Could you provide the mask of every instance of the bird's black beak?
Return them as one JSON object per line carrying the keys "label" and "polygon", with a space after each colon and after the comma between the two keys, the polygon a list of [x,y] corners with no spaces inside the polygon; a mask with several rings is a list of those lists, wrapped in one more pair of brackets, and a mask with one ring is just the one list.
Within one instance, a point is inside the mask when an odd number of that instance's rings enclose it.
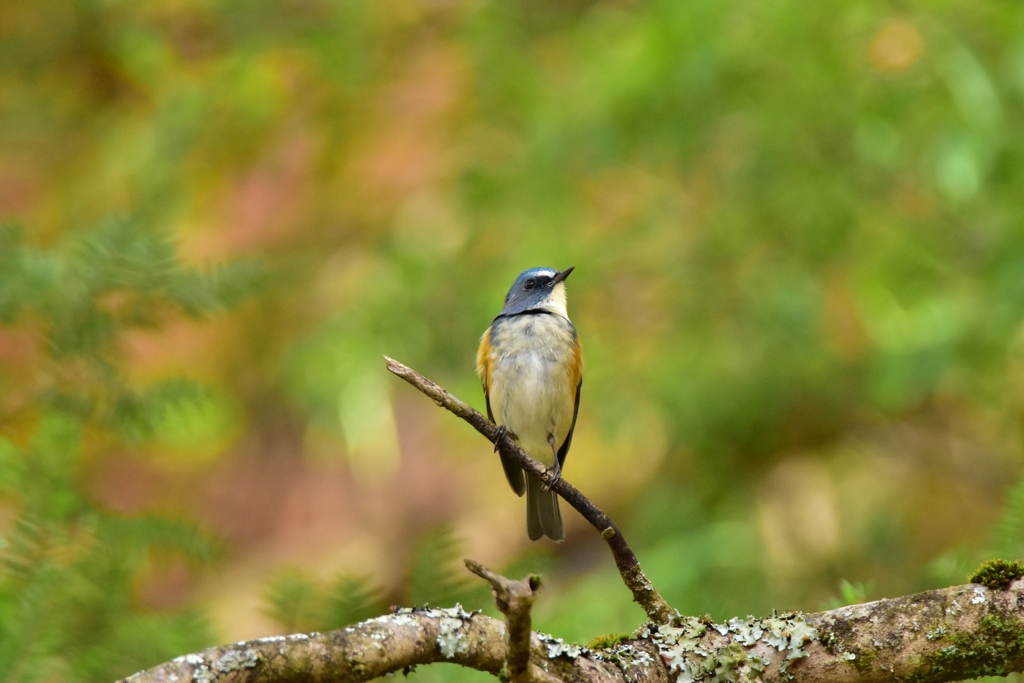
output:
{"label": "bird's black beak", "polygon": [[549,284],[552,286],[564,281],[571,273],[574,269],[574,267],[570,267],[555,275],[552,279]]}

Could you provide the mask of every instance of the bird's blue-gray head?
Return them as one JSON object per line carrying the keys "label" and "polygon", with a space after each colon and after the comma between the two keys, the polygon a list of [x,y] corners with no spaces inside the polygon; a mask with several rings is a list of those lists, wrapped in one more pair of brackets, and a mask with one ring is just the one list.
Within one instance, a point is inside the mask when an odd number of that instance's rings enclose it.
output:
{"label": "bird's blue-gray head", "polygon": [[531,310],[543,310],[561,315],[568,318],[566,304],[566,294],[564,282],[575,267],[571,267],[561,271],[549,268],[533,268],[525,271],[516,278],[505,299],[505,305],[499,316],[511,316]]}

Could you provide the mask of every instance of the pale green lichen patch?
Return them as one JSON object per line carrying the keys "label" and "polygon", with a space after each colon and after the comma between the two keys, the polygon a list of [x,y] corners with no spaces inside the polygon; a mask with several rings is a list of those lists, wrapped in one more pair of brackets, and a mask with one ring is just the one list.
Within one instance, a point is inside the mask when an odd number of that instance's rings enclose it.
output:
{"label": "pale green lichen patch", "polygon": [[[760,679],[770,661],[753,649],[758,642],[764,643],[787,655],[778,669],[784,674],[790,662],[807,656],[806,642],[818,640],[818,631],[798,613],[761,619],[750,617],[744,620],[735,618],[723,624],[715,624],[691,617],[679,618],[674,626],[645,626],[639,635],[653,641],[678,683],[695,683],[713,678],[729,683]],[[713,647],[703,641],[709,628],[732,640],[726,645]]]}
{"label": "pale green lichen patch", "polygon": [[652,663],[653,659],[648,652],[629,644],[622,644],[612,648],[608,656],[602,655],[598,657],[616,663],[620,668],[624,670],[631,667],[642,666]]}
{"label": "pale green lichen patch", "polygon": [[[419,609],[410,610],[410,612],[415,612],[428,617],[439,618],[447,617],[457,619],[470,619],[475,615],[481,613],[481,610],[475,610],[470,612],[466,612],[459,602],[453,608],[431,608],[427,607]],[[400,614],[403,611],[399,610]]]}
{"label": "pale green lichen patch", "polygon": [[399,609],[399,615],[416,613],[439,620],[439,632],[436,638],[436,643],[441,653],[445,658],[450,659],[457,654],[466,654],[469,648],[468,631],[465,627],[472,618],[479,611],[466,612],[458,602],[453,608],[427,608],[405,611]]}
{"label": "pale green lichen patch", "polygon": [[607,661],[616,665],[622,672],[627,683],[633,683],[637,678],[631,670],[635,667],[645,667],[653,663],[653,659],[647,651],[630,644],[623,643],[592,654],[595,659]]}
{"label": "pale green lichen patch", "polygon": [[554,659],[558,657],[563,656],[574,659],[582,655],[590,654],[590,649],[578,645],[564,642],[561,638],[557,638],[547,634],[539,633],[538,637],[545,646],[547,651],[547,655],[549,659]]}
{"label": "pale green lichen patch", "polygon": [[732,618],[728,623],[730,631],[735,634],[735,640],[746,646],[752,646],[763,636],[764,632],[763,628],[755,621],[746,621],[736,618]]}
{"label": "pale green lichen patch", "polygon": [[[405,626],[420,627],[420,623],[414,616],[414,608],[400,608],[392,615],[386,615],[370,620],[370,623],[379,623],[385,625],[393,623],[398,625]],[[349,627],[344,630],[348,633],[354,633],[356,629]]]}
{"label": "pale green lichen patch", "polygon": [[942,638],[947,634],[948,630],[945,626],[938,626],[938,627],[931,629],[926,632],[926,638],[929,640],[937,640]]}
{"label": "pale green lichen patch", "polygon": [[251,648],[247,648],[241,651],[233,650],[226,653],[216,661],[215,668],[222,673],[227,673],[243,669],[255,667],[258,663],[260,658],[258,653]]}
{"label": "pale green lichen patch", "polygon": [[450,659],[457,654],[465,654],[468,650],[468,641],[467,634],[463,629],[464,623],[462,619],[443,617],[439,620],[440,630],[436,640],[439,650],[445,658]]}

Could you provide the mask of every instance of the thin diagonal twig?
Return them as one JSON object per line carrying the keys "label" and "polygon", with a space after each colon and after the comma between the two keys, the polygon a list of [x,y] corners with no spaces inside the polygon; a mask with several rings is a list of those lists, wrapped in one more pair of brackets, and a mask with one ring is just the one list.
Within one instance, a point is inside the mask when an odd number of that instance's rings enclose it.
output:
{"label": "thin diagonal twig", "polygon": [[544,465],[529,456],[511,439],[505,438],[495,443],[498,433],[497,426],[476,410],[421,374],[397,361],[385,356],[388,370],[400,377],[429,397],[439,406],[446,409],[467,422],[498,447],[502,454],[512,459],[524,469],[538,477],[555,491],[596,528],[608,544],[623,581],[632,593],[634,599],[646,613],[652,622],[661,624],[668,623],[676,613],[655,589],[643,571],[635,555],[619,529],[610,518],[563,478],[556,480]]}

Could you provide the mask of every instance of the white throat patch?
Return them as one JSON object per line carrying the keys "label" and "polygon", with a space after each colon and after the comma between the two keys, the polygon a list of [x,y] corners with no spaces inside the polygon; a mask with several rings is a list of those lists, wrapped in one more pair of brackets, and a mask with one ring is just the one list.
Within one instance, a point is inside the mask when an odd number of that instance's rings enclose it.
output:
{"label": "white throat patch", "polygon": [[568,319],[567,306],[567,294],[564,282],[559,282],[553,289],[550,295],[543,301],[541,305],[544,309]]}

